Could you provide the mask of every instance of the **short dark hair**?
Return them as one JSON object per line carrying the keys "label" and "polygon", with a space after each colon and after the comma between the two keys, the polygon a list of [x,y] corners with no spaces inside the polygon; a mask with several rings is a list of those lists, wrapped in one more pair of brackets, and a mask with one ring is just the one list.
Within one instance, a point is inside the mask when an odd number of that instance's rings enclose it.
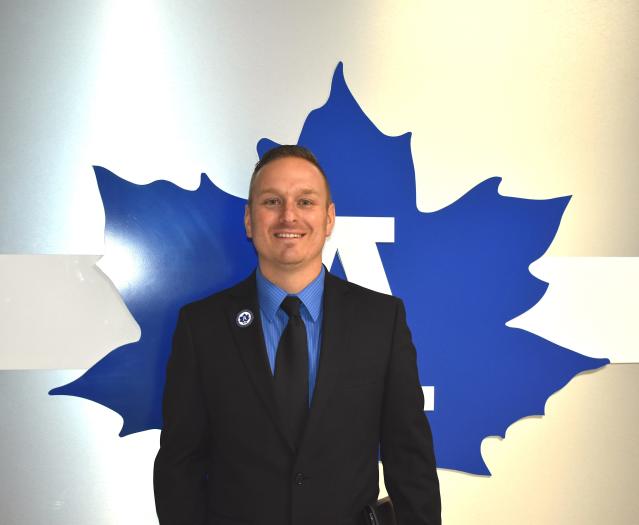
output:
{"label": "short dark hair", "polygon": [[292,157],[304,159],[314,165],[319,171],[323,177],[327,192],[327,205],[331,203],[332,199],[328,180],[324,171],[316,157],[311,150],[303,146],[295,145],[280,145],[267,151],[255,165],[251,178],[249,188],[248,204],[250,205],[252,201],[254,186],[257,175],[262,168],[271,162],[283,158],[288,158]]}

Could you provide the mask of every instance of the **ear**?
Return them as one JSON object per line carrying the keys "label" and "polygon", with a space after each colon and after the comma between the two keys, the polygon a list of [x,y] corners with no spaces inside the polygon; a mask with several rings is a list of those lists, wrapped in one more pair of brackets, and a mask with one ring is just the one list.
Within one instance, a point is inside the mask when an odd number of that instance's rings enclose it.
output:
{"label": "ear", "polygon": [[328,207],[327,212],[327,224],[326,229],[327,233],[327,237],[330,236],[333,230],[335,223],[335,206],[333,202],[331,202]]}
{"label": "ear", "polygon": [[245,206],[244,223],[246,234],[249,239],[252,238],[251,218],[250,215],[250,206],[251,205],[247,204]]}

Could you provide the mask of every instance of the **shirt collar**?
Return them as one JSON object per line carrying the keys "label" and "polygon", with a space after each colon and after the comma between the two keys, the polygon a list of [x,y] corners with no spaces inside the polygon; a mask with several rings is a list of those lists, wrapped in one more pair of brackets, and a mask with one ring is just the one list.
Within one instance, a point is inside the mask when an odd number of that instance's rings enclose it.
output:
{"label": "shirt collar", "polygon": [[321,312],[324,287],[325,273],[325,269],[323,264],[321,270],[317,277],[302,290],[296,294],[289,294],[284,290],[268,280],[261,272],[258,265],[256,273],[256,279],[258,298],[260,308],[270,321],[274,319],[278,309],[286,295],[295,295],[300,299],[315,323]]}

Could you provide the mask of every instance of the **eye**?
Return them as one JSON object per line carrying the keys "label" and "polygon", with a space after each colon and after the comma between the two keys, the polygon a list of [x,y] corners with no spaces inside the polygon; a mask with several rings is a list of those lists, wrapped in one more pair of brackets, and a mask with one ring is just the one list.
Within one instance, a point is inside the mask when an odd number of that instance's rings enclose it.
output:
{"label": "eye", "polygon": [[302,207],[309,207],[313,205],[313,201],[310,199],[304,198],[299,200],[299,205]]}
{"label": "eye", "polygon": [[279,205],[280,201],[279,198],[273,197],[268,197],[270,198],[265,198],[262,202],[265,206],[269,207],[273,207]]}

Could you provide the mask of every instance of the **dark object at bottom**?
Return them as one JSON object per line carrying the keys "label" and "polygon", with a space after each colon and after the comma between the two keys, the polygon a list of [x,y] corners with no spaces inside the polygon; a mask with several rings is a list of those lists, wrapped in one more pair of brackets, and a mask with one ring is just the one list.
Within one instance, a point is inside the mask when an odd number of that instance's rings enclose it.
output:
{"label": "dark object at bottom", "polygon": [[397,525],[394,511],[392,503],[389,497],[387,497],[377,501],[376,505],[367,505],[364,510],[364,523],[367,525]]}

